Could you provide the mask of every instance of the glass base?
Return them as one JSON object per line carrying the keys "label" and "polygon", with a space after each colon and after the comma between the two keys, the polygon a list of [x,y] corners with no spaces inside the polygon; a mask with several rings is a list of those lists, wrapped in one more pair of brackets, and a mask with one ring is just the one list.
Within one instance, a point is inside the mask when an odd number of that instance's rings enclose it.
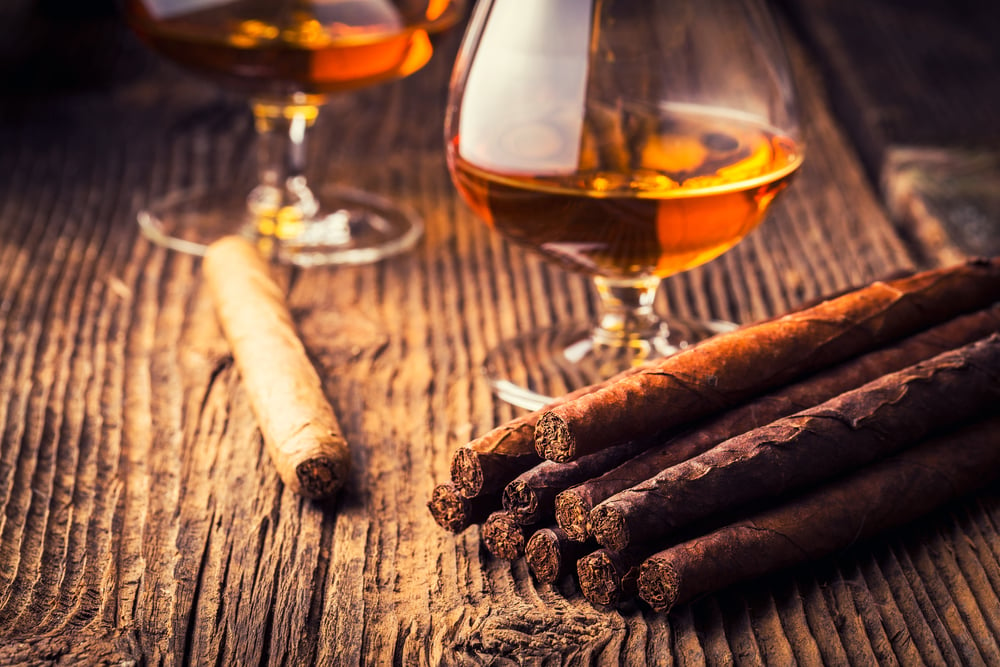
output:
{"label": "glass base", "polygon": [[264,254],[277,262],[305,266],[371,263],[412,248],[423,232],[423,223],[417,215],[378,196],[360,190],[338,187],[320,190],[312,203],[315,212],[307,216],[290,206],[267,215],[255,214],[249,210],[246,198],[232,192],[218,191],[186,191],[167,197],[139,213],[138,221],[144,235],[157,244],[177,251],[202,256],[210,243],[226,235],[238,235],[255,241]]}
{"label": "glass base", "polygon": [[581,323],[539,330],[505,341],[488,353],[483,370],[496,396],[507,403],[530,410],[536,410],[550,403],[557,397],[584,387],[602,382],[619,373],[647,362],[668,356],[709,337],[735,329],[737,325],[731,322],[686,320],[677,318],[664,325],[659,336],[649,340],[632,341],[631,345],[600,344],[593,325]]}

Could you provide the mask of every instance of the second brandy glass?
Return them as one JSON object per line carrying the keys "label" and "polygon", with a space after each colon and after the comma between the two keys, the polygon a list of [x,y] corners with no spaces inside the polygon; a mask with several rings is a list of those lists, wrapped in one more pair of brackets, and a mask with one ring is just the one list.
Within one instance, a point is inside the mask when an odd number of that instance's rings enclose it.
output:
{"label": "second brandy glass", "polygon": [[410,248],[420,237],[423,227],[417,215],[373,194],[347,188],[315,187],[306,180],[306,139],[321,107],[331,95],[410,75],[425,65],[433,52],[430,34],[450,27],[461,17],[465,0],[121,0],[127,23],[152,49],[175,62],[249,97],[257,133],[258,182],[245,188],[231,183],[204,191],[181,191],[144,209],[138,216],[143,232],[155,242],[178,251],[201,255],[209,243],[224,235],[237,234],[255,239],[263,252],[277,261],[300,265],[368,263]]}
{"label": "second brandy glass", "polygon": [[[568,269],[593,276],[602,311],[597,323],[535,332],[502,345],[487,358],[487,373],[499,397],[532,410],[549,401],[553,394],[600,381],[640,363],[663,356],[734,325],[717,322],[663,321],[652,308],[661,279],[707,262],[735,245],[757,225],[804,158],[794,93],[783,46],[763,0],[551,0],[526,3],[520,0],[480,0],[471,18],[453,71],[445,128],[448,163],[455,186],[474,212],[501,235]],[[515,378],[508,370],[519,363],[530,367]]]}

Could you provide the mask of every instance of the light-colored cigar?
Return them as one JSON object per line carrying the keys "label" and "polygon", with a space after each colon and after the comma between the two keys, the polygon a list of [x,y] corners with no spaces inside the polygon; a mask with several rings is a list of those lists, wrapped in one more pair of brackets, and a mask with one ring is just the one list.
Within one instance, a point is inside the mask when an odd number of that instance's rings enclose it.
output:
{"label": "light-colored cigar", "polygon": [[297,493],[312,498],[330,497],[342,487],[348,475],[350,455],[333,410],[324,393],[321,381],[297,333],[281,289],[271,276],[267,262],[250,242],[238,237],[226,237],[213,243],[204,255],[203,270],[218,318],[247,392],[268,452],[284,483]]}

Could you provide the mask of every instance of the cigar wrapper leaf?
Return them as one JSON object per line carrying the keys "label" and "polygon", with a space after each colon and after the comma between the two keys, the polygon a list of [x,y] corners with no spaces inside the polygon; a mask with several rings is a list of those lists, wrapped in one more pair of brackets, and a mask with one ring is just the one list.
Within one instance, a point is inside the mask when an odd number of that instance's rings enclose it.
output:
{"label": "cigar wrapper leaf", "polygon": [[[583,540],[590,536],[589,513],[597,504],[619,492],[653,477],[669,467],[678,464],[704,452],[723,441],[801,410],[809,408],[880,377],[971,342],[1000,330],[1000,302],[988,308],[953,319],[895,343],[850,360],[736,407],[678,433],[671,433],[666,441],[641,453],[619,465],[559,493],[555,500],[555,519],[572,539]],[[580,461],[599,455],[584,456]]]}
{"label": "cigar wrapper leaf", "polygon": [[638,583],[639,595],[655,609],[664,612],[679,603],[732,584],[832,554],[864,539],[918,518],[952,500],[976,490],[1000,478],[1000,418],[993,416],[948,433],[940,434],[898,454],[826,484],[768,510],[655,553],[641,564]]}
{"label": "cigar wrapper leaf", "polygon": [[349,474],[350,454],[333,410],[324,393],[322,382],[297,334],[281,289],[271,276],[269,265],[249,241],[236,237],[227,237],[212,244],[204,256],[203,271],[224,335],[229,343],[268,453],[282,480],[294,492],[315,499],[332,497],[342,488]]}
{"label": "cigar wrapper leaf", "polygon": [[720,513],[730,512],[746,503],[764,500],[823,481],[837,473],[856,469],[922,440],[936,429],[963,423],[1000,404],[1000,333],[985,338],[882,377],[814,407],[736,436],[693,458],[669,468],[651,478],[613,496],[594,507],[589,519],[594,536],[604,546],[617,550],[640,543],[661,540],[679,528]]}
{"label": "cigar wrapper leaf", "polygon": [[716,336],[668,357],[648,364],[643,370],[553,406],[536,420],[535,445],[540,457],[562,463],[627,440],[643,438],[718,413],[755,396],[957,316],[989,306],[1000,298],[1000,258],[974,260],[888,282],[878,282],[804,310]]}

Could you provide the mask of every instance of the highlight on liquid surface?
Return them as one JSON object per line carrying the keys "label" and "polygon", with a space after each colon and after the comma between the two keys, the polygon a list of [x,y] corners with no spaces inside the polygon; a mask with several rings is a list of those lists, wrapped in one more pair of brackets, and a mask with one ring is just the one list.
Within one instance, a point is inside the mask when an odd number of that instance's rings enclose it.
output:
{"label": "highlight on liquid surface", "polygon": [[276,3],[268,0],[124,0],[125,14],[133,29],[156,50],[177,63],[256,95],[286,96],[292,93],[325,95],[407,75],[421,68],[429,59],[433,50],[426,28],[444,29],[457,19],[456,7],[448,0],[393,2],[386,0],[300,0]]}
{"label": "highlight on liquid surface", "polygon": [[[587,122],[579,145],[579,164],[573,173],[506,173],[482,168],[463,159],[460,136],[449,142],[449,160],[455,185],[474,212],[507,238],[534,249],[572,269],[619,279],[647,275],[668,276],[704,263],[730,249],[760,222],[769,206],[802,161],[802,151],[792,139],[746,118],[703,107],[676,107],[660,119],[628,119],[610,129]],[[544,132],[518,132],[524,136],[544,136]],[[518,142],[506,142],[506,151]],[[523,150],[534,151],[529,142]]]}

